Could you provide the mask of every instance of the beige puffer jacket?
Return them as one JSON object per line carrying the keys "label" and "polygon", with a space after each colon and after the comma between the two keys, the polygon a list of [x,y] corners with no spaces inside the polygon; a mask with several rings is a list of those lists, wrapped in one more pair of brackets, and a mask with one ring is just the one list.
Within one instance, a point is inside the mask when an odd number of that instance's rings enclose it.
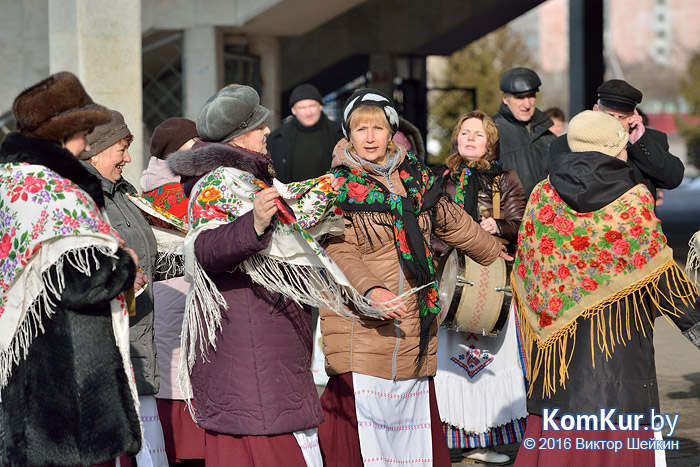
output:
{"label": "beige puffer jacket", "polygon": [[[437,319],[433,324],[427,356],[416,365],[416,359],[419,351],[420,319],[416,296],[412,295],[406,301],[409,316],[401,320],[382,320],[356,314],[355,320],[340,316],[330,310],[320,309],[324,353],[326,357],[326,370],[329,375],[339,375],[350,371],[387,379],[406,379],[434,375],[436,370],[437,332]],[[363,294],[373,287],[383,287],[398,295],[416,286],[415,280],[407,268],[400,265],[389,213],[372,213],[365,216],[361,213],[352,213],[346,220],[344,235],[330,239],[325,249],[343,271],[354,288]],[[417,220],[429,245],[431,233],[436,235],[449,245],[457,248],[481,264],[488,265],[498,257],[503,246],[470,218],[465,211],[444,196],[433,209],[435,221],[444,228],[433,226],[429,212],[422,212]],[[390,184],[366,162],[359,166],[347,157],[344,151],[347,140],[342,139],[334,150],[333,167],[344,165],[352,169],[358,169],[370,175],[401,196],[406,194],[397,169],[390,174]],[[351,222],[351,216],[362,216],[366,222]],[[401,152],[399,165],[405,157],[405,152]]]}

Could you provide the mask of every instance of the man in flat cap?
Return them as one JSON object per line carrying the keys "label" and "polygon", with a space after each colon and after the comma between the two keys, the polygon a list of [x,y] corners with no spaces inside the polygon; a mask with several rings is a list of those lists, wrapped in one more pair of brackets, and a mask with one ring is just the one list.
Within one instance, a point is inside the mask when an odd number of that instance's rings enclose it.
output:
{"label": "man in flat cap", "polygon": [[536,107],[536,96],[541,82],[537,74],[529,68],[518,67],[505,72],[500,79],[499,86],[503,94],[503,100],[497,113],[493,118],[499,130],[499,159],[505,167],[514,170],[522,183],[527,197],[537,183],[546,178],[550,143],[556,137],[548,130],[554,122]]}
{"label": "man in flat cap", "polygon": [[[681,160],[670,153],[667,137],[664,133],[654,129],[645,127],[636,107],[642,100],[643,93],[623,80],[614,79],[604,82],[598,89],[598,100],[591,110],[604,112],[616,118],[629,133],[629,140],[627,148],[628,162],[634,171],[636,183],[643,183],[656,198],[658,189],[672,189],[678,186],[682,181],[684,173],[684,166]],[[550,147],[550,155],[566,153],[570,152],[565,134],[554,140]]]}
{"label": "man in flat cap", "polygon": [[330,168],[334,146],[343,137],[340,124],[329,119],[323,111],[321,94],[317,88],[310,84],[302,84],[293,89],[289,99],[292,115],[285,119],[282,125],[270,134],[267,141],[269,151],[279,180],[285,183],[309,179],[320,176]]}

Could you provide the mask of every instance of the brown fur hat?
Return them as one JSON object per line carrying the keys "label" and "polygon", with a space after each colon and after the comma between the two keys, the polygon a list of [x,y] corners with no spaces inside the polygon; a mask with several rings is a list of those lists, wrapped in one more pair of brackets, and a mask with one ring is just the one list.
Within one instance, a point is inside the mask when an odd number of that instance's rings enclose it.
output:
{"label": "brown fur hat", "polygon": [[91,130],[98,125],[105,123],[110,120],[110,116],[106,108],[94,103],[76,76],[69,72],[60,72],[52,75],[27,89],[18,95],[13,104],[13,109],[18,131],[27,136],[42,139],[61,141],[80,131]]}

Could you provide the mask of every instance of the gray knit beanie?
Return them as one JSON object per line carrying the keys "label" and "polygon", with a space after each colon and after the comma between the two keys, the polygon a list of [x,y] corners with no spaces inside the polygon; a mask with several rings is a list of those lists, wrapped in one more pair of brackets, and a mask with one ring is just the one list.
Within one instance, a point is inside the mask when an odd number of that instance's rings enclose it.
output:
{"label": "gray knit beanie", "polygon": [[203,141],[212,142],[226,142],[259,126],[269,116],[269,110],[261,105],[259,95],[253,88],[243,85],[231,85],[222,89],[208,99],[202,108],[196,120],[197,131]]}
{"label": "gray knit beanie", "polygon": [[615,157],[626,147],[629,138],[629,134],[617,119],[601,111],[595,111],[587,110],[578,114],[570,121],[568,129],[567,140],[571,151],[576,152],[581,152],[596,151],[610,156]]}

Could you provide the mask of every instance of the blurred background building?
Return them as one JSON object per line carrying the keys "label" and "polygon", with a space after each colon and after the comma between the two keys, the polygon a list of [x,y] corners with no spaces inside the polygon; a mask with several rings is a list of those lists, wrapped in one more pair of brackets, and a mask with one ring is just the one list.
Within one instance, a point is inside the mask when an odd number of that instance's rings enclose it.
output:
{"label": "blurred background building", "polygon": [[[675,153],[683,157],[685,139],[692,139],[695,125],[693,101],[683,94],[684,78],[700,43],[700,30],[692,26],[700,19],[700,2],[689,0],[419,0],[91,0],[2,0],[0,7],[0,61],[3,65],[3,78],[0,82],[0,136],[13,128],[12,100],[23,88],[58,70],[71,70],[79,76],[95,101],[122,111],[136,138],[131,153],[143,155],[153,127],[171,116],[195,117],[205,100],[219,88],[230,83],[249,84],[260,92],[263,104],[274,110],[268,123],[274,129],[289,112],[288,95],[296,85],[309,81],[322,91],[327,114],[336,119],[346,97],[357,87],[374,86],[394,96],[401,115],[416,125],[429,142],[429,152],[436,161],[445,151],[444,139],[454,123],[454,115],[477,107],[494,114],[500,99],[498,76],[513,66],[532,66],[543,79],[538,107],[560,106],[567,114],[591,106],[590,97],[604,78],[624,78],[644,92],[642,107],[649,115],[651,125],[671,134]],[[126,167],[125,177],[134,182],[142,170],[143,160],[136,159]],[[682,122],[690,123],[683,134]]]}

